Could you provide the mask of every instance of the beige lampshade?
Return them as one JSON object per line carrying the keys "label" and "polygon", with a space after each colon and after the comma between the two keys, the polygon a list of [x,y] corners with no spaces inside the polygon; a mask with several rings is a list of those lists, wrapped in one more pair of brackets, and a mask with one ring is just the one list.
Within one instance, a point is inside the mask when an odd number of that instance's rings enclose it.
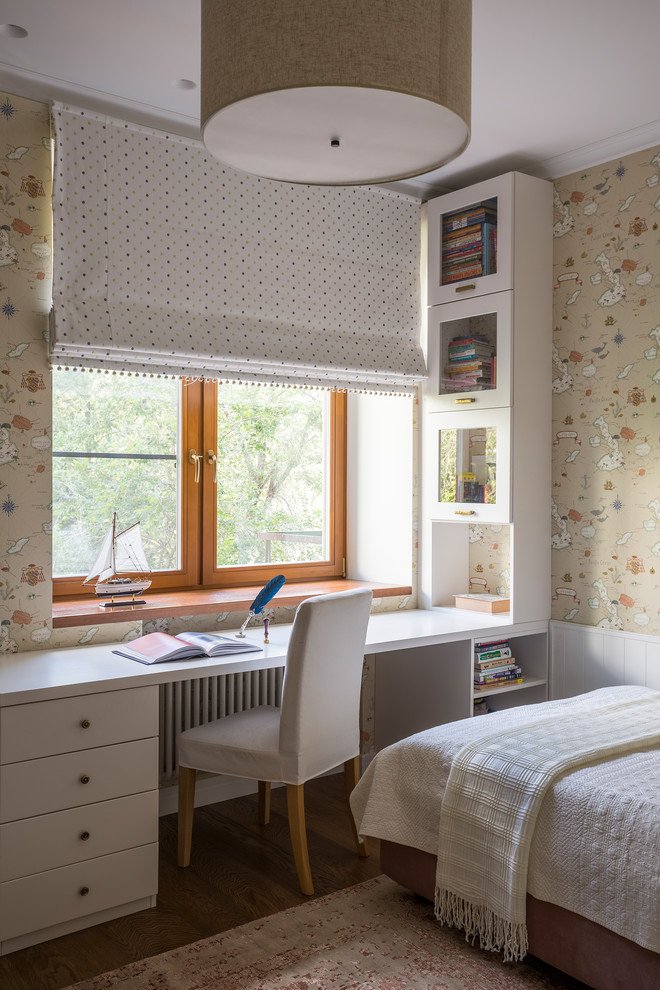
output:
{"label": "beige lampshade", "polygon": [[431,171],[460,154],[469,143],[471,79],[471,0],[202,0],[201,124],[204,143],[212,156],[239,170],[283,181],[317,184],[352,184],[390,181]]}

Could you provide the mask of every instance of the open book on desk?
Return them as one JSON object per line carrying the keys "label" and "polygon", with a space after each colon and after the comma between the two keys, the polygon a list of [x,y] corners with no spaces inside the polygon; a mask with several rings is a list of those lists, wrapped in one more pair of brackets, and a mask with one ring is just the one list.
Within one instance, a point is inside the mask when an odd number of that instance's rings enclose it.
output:
{"label": "open book on desk", "polygon": [[248,641],[242,641],[235,638],[212,633],[198,632],[184,632],[175,636],[160,632],[154,632],[136,639],[118,649],[114,649],[112,653],[146,664],[151,664],[176,660],[188,659],[201,656],[213,657],[262,651],[261,647]]}

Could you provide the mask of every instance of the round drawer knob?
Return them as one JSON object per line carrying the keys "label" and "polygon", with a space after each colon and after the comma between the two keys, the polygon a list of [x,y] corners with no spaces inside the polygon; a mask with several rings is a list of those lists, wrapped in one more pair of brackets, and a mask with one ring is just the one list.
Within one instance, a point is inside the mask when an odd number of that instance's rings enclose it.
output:
{"label": "round drawer knob", "polygon": [[86,896],[88,895],[90,891],[89,887],[84,886],[80,890],[80,895],[82,896]]}
{"label": "round drawer knob", "polygon": [[88,831],[84,831],[80,834],[80,838],[83,842],[84,841],[88,840],[90,838],[90,834]]}
{"label": "round drawer knob", "polygon": [[91,724],[90,720],[86,719],[83,719],[80,724],[83,729],[87,729],[89,728]]}
{"label": "round drawer knob", "polygon": [[80,782],[83,784],[87,784],[90,782],[90,778],[88,775],[84,774],[80,777]]}

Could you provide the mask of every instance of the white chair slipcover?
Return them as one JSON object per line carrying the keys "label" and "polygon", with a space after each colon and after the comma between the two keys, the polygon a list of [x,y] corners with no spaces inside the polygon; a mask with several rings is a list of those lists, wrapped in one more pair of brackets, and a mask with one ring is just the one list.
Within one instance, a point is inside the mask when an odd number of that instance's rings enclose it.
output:
{"label": "white chair slipcover", "polygon": [[[269,782],[286,783],[290,830],[302,893],[313,893],[305,836],[303,784],[343,763],[348,793],[359,778],[359,703],[365,641],[372,594],[368,588],[309,598],[297,608],[289,644],[280,708],[262,705],[185,731],[178,738],[179,786],[179,865],[187,866],[190,860],[195,770],[259,780],[261,823],[269,821]],[[366,848],[352,827],[359,853],[366,856]]]}

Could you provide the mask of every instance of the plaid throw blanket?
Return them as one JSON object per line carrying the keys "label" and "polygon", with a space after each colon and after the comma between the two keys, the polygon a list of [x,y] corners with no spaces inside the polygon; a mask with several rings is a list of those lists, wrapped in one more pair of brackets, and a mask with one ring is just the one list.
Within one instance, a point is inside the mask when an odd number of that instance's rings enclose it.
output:
{"label": "plaid throw blanket", "polygon": [[536,721],[526,721],[504,734],[489,735],[463,747],[453,760],[441,810],[435,909],[438,920],[465,930],[467,939],[478,940],[483,949],[504,950],[504,960],[521,960],[527,951],[526,908],[527,868],[535,823],[546,791],[559,776],[599,760],[660,743],[660,691],[614,702],[611,698],[586,696],[580,706],[561,716],[554,712]]}

